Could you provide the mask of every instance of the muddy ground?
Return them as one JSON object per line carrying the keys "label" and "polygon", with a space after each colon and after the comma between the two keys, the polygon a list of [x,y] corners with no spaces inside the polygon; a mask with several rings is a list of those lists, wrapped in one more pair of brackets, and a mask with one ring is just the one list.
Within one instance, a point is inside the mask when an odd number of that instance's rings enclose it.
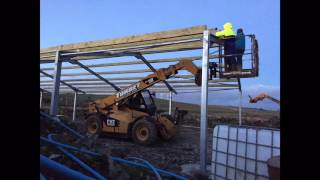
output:
{"label": "muddy ground", "polygon": [[[199,141],[200,133],[199,128],[188,127],[184,126],[179,126],[177,136],[173,139],[169,141],[165,141],[159,140],[153,145],[149,146],[144,146],[136,144],[129,139],[123,139],[115,138],[104,136],[100,137],[97,141],[100,150],[112,149],[116,150],[114,155],[127,156],[131,156],[145,159],[151,163],[155,166],[159,168],[171,171],[180,174],[181,169],[180,166],[184,164],[197,163],[199,162]],[[207,153],[208,162],[211,162],[211,154],[209,150],[212,146],[212,129],[209,129],[208,134],[208,155]]]}
{"label": "muddy ground", "polygon": [[[191,177],[187,174],[182,173],[181,165],[199,163],[199,141],[200,133],[199,128],[186,126],[177,126],[178,131],[176,136],[169,141],[158,140],[155,144],[147,146],[139,145],[135,143],[130,139],[126,138],[121,138],[111,137],[105,134],[100,136],[93,144],[90,149],[97,152],[123,158],[134,157],[140,158],[148,161],[157,168],[163,169],[181,175]],[[45,121],[41,121],[41,136],[46,137],[50,133],[54,133],[58,135],[59,142],[62,142],[75,145],[75,140],[62,129],[55,125],[53,126]],[[86,171],[85,171],[54,148],[49,146],[41,146],[40,151],[43,154],[48,157],[53,156],[59,156],[53,160],[55,160],[83,173],[90,176]],[[80,154],[77,154],[78,157],[100,172],[110,172],[108,162],[102,162],[93,158],[86,157]],[[120,164],[120,169],[128,174],[129,174],[130,179],[136,179],[139,175],[140,179],[146,179],[146,176],[153,178],[153,174],[141,171],[141,169],[131,169]],[[84,135],[84,124],[81,122],[74,123],[64,122],[74,129],[76,129]],[[212,146],[212,129],[208,129],[208,152],[207,157],[209,163],[211,160],[211,155],[210,150]],[[47,177],[54,179],[58,178],[56,175],[42,169]],[[111,179],[110,174],[101,173]],[[106,167],[101,164],[107,164]],[[144,174],[140,176],[142,172]]]}
{"label": "muddy ground", "polygon": [[[181,165],[188,164],[199,163],[200,131],[199,126],[200,124],[199,117],[200,119],[199,108],[193,105],[179,103],[180,109],[186,110],[189,112],[180,123],[178,127],[178,132],[175,138],[169,141],[158,140],[158,142],[150,146],[144,146],[136,144],[130,139],[117,138],[104,135],[98,138],[94,146],[95,151],[104,152],[109,151],[112,156],[119,156],[123,158],[131,156],[145,159],[158,168],[164,169],[182,175],[186,175],[181,173]],[[269,111],[254,109],[243,109],[243,124],[245,125],[269,127],[280,128],[280,123],[279,112]],[[208,127],[214,127],[214,124],[219,123],[238,124],[238,118],[237,109],[233,107],[225,107],[213,106],[209,108],[211,113],[208,114]],[[84,135],[85,131],[84,125],[85,123],[85,116],[87,112],[87,103],[82,103],[77,109],[77,117],[76,121],[70,121],[72,118],[72,103],[66,100],[65,103],[61,103],[59,113],[65,116],[60,117],[71,123],[73,128],[75,128]],[[208,150],[207,159],[209,164],[211,161],[212,133],[212,129],[208,129]],[[165,109],[167,108],[166,102],[158,101],[158,107]],[[44,112],[49,112],[49,102],[46,102],[43,108]],[[53,132],[52,129],[44,133],[43,136]],[[62,158],[59,162],[65,162],[67,158]],[[71,166],[78,169],[76,165]],[[46,129],[46,127],[42,127],[41,129]]]}

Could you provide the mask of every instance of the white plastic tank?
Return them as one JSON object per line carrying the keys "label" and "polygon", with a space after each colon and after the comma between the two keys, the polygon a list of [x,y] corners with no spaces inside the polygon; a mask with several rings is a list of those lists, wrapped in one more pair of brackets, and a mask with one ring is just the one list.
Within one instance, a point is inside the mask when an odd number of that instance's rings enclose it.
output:
{"label": "white plastic tank", "polygon": [[212,156],[211,175],[212,179],[242,179],[246,180],[255,179],[263,179],[268,180],[269,178],[267,160],[274,156],[280,155],[280,130],[278,129],[252,127],[229,125],[216,125],[213,132]]}

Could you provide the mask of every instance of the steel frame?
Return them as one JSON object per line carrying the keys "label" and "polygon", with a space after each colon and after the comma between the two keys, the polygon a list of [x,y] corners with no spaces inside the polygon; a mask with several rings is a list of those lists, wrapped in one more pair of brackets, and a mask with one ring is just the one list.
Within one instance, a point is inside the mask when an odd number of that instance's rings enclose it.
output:
{"label": "steel frame", "polygon": [[210,37],[209,30],[208,32],[207,30],[203,32],[203,40],[202,69],[202,73],[201,94],[201,106],[200,127],[200,168],[202,171],[206,171],[207,159],[207,135],[208,137],[207,130],[208,109],[208,73],[209,55],[210,45],[209,47],[210,41]]}
{"label": "steel frame", "polygon": [[170,116],[172,113],[172,91],[170,91],[169,94],[169,112],[168,110]]}
{"label": "steel frame", "polygon": [[72,120],[75,121],[76,115],[76,109],[77,97],[77,93],[75,90],[74,95],[74,100],[73,109],[73,113]]}
{"label": "steel frame", "polygon": [[55,64],[54,68],[54,72],[53,79],[54,79],[53,86],[54,88],[51,97],[50,114],[50,115],[55,116],[57,115],[58,104],[59,96],[60,83],[61,69],[62,63],[63,62],[59,61],[60,56],[60,52],[58,51],[56,51]]}
{"label": "steel frame", "polygon": [[[81,92],[85,94],[85,92],[73,86],[68,83],[64,82],[66,81],[60,80],[59,79],[60,83],[61,83],[73,90],[73,91],[77,92]],[[44,74],[44,75],[53,79],[55,79],[55,77],[47,73],[40,69],[40,73]]]}
{"label": "steel frame", "polygon": [[95,72],[78,61],[70,61],[71,63],[76,64],[90,73],[94,75],[101,80],[105,82],[111,86],[116,90],[118,91],[121,89],[109,81],[105,78],[104,78],[100,75]]}
{"label": "steel frame", "polygon": [[42,107],[42,103],[43,95],[43,91],[40,91],[40,110]]}
{"label": "steel frame", "polygon": [[[116,85],[122,82],[113,82],[116,80],[125,80],[128,84],[128,80],[138,80],[143,78],[138,76],[134,77],[129,73],[155,72],[155,69],[150,63],[157,63],[174,62],[180,59],[188,59],[192,61],[202,60],[202,75],[201,98],[200,144],[200,166],[201,170],[205,171],[207,162],[207,135],[208,91],[214,91],[208,88],[214,83],[225,82],[233,83],[231,87],[229,84],[220,84],[221,90],[233,90],[238,89],[240,92],[239,115],[239,124],[241,124],[241,86],[240,79],[237,80],[233,78],[229,79],[208,80],[208,67],[210,59],[218,58],[220,64],[218,68],[222,66],[221,54],[214,54],[210,53],[210,48],[219,48],[217,52],[221,52],[220,46],[217,46],[217,40],[213,35],[213,30],[205,28],[203,34],[195,35],[178,40],[168,41],[157,43],[132,46],[121,48],[109,48],[90,51],[91,50],[77,51],[64,51],[59,49],[46,51],[40,51],[40,63],[50,63],[54,62],[54,68],[43,68],[42,72],[53,70],[53,81],[47,80],[42,80],[41,85],[44,90],[43,86],[49,83],[53,84],[50,109],[50,115],[57,115],[58,102],[60,90],[60,82],[74,90],[73,120],[75,121],[77,92],[83,92],[89,94],[106,94],[116,92],[114,91],[105,91],[109,89],[104,87],[104,91],[99,90],[96,83],[88,86],[94,90],[83,89],[83,91],[76,89],[80,82],[100,81],[101,84],[106,83],[117,91],[121,89]],[[120,73],[119,71],[101,72],[96,72],[89,68],[112,66],[118,66],[140,64],[145,63],[150,69],[140,70],[122,71],[121,74],[129,74],[124,77],[118,77],[106,78],[101,75],[105,74],[113,74]],[[202,49],[202,56],[199,56],[153,60],[148,61],[142,54],[160,53],[180,51],[198,50]],[[161,93],[169,93],[170,98],[169,103],[169,111],[171,114],[172,98],[172,92],[177,93],[186,93],[197,92],[184,89],[178,92],[178,89],[173,89],[175,85],[193,77],[192,75],[176,75],[174,81],[170,80],[164,82],[167,89],[163,88],[149,88]],[[117,57],[123,56],[134,56],[143,61],[121,62],[115,62],[103,64],[95,64],[83,65],[79,60],[87,60]],[[66,66],[65,69],[75,69],[82,68],[89,72],[89,74],[85,73],[61,74],[62,62],[69,62],[79,66]],[[83,75],[95,75],[98,79],[87,78],[67,79],[62,79],[67,76],[80,76]],[[174,45],[179,46],[180,50],[152,50],[154,49]],[[200,43],[200,46],[191,46],[191,43]],[[71,92],[63,90],[62,93],[66,93]]]}
{"label": "steel frame", "polygon": [[239,104],[238,109],[239,107],[238,114],[239,117],[238,118],[240,127],[242,124],[242,93],[241,82],[240,78],[237,78],[239,90]]}
{"label": "steel frame", "polygon": [[[154,72],[156,72],[156,70],[147,60],[141,53],[137,53],[137,55],[135,57],[138,59],[142,60],[150,69],[151,70]],[[177,93],[169,83],[165,80],[163,82],[167,87],[168,89],[176,94],[177,94]]]}

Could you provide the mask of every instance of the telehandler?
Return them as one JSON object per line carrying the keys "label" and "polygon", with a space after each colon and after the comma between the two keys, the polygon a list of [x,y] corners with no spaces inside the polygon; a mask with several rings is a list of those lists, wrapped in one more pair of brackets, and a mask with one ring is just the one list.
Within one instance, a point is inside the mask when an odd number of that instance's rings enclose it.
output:
{"label": "telehandler", "polygon": [[261,94],[257,96],[254,98],[253,99],[250,95],[249,98],[250,98],[249,102],[252,103],[258,103],[256,102],[261,101],[265,99],[266,98],[280,105],[280,100],[277,99],[272,97],[265,93],[261,93]]}
{"label": "telehandler", "polygon": [[201,85],[201,70],[189,60],[185,60],[181,59],[176,65],[171,65],[167,68],[162,68],[126,88],[121,90],[110,96],[89,103],[89,113],[86,118],[86,127],[88,135],[98,135],[102,133],[106,133],[128,137],[132,139],[139,144],[146,145],[154,143],[159,137],[164,140],[169,140],[176,135],[176,124],[175,120],[172,116],[159,114],[151,93],[146,89],[169,78],[173,75],[177,74],[179,70],[186,70],[192,73],[195,77],[195,84],[199,86]]}

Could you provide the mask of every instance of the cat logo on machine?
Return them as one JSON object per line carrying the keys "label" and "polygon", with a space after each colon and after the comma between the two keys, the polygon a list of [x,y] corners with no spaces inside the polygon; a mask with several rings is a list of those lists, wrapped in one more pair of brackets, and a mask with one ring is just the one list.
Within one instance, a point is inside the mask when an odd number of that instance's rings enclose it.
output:
{"label": "cat logo on machine", "polygon": [[115,124],[116,124],[114,119],[108,119],[107,122],[107,126],[115,126]]}
{"label": "cat logo on machine", "polygon": [[107,126],[112,127],[117,127],[119,124],[118,120],[109,118],[105,120],[106,127]]}

